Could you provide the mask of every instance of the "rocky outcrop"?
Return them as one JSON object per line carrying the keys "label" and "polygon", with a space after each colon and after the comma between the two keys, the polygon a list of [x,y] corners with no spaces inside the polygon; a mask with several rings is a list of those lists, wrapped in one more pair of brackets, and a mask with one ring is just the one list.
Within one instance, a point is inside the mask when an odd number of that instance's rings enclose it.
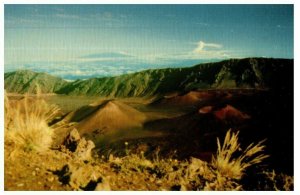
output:
{"label": "rocky outcrop", "polygon": [[90,160],[92,157],[92,149],[95,148],[95,144],[90,140],[86,140],[84,137],[80,137],[80,135],[76,128],[72,129],[65,139],[63,143],[63,147],[71,152],[77,157],[82,160]]}

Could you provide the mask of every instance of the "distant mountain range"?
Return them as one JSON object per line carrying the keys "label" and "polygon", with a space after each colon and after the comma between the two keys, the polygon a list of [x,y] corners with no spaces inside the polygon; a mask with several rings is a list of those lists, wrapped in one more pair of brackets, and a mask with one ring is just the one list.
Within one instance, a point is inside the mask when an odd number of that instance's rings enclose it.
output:
{"label": "distant mountain range", "polygon": [[53,93],[71,95],[80,95],[118,97],[129,97],[163,95],[174,92],[186,92],[199,89],[216,89],[251,88],[264,89],[269,88],[280,89],[284,88],[288,85],[293,84],[293,59],[287,59],[253,58],[246,58],[244,59],[232,59],[219,62],[199,64],[192,67],[180,68],[151,69],[139,72],[112,77],[97,78],[93,78],[85,80],[77,80],[72,82],[68,82],[59,77],[55,77],[45,73],[39,73],[26,70],[5,73],[5,88],[7,92],[14,93],[36,93],[38,85],[42,93]]}

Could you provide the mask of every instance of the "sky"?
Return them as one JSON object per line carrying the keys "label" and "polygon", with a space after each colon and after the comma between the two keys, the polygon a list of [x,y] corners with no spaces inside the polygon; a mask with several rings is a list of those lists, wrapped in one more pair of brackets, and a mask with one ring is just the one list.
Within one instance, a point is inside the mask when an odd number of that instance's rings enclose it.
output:
{"label": "sky", "polygon": [[118,75],[153,68],[178,67],[190,66],[204,62],[217,61],[232,58],[259,57],[286,58],[294,58],[294,34],[293,5],[69,5],[13,5],[5,4],[4,9],[4,22],[5,30],[4,39],[5,51],[4,68],[5,72],[21,69],[28,69],[41,72],[46,72],[69,80]]}

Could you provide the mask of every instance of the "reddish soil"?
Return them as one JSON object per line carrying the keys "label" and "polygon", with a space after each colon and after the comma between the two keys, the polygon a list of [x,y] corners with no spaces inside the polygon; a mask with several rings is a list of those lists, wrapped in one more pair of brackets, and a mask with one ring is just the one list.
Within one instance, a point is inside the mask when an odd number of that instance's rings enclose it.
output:
{"label": "reddish soil", "polygon": [[250,116],[242,112],[230,105],[226,105],[225,107],[218,110],[214,112],[215,117],[221,120],[230,120],[232,119],[241,121],[250,118]]}
{"label": "reddish soil", "polygon": [[154,105],[169,106],[188,106],[195,105],[201,102],[202,101],[207,100],[213,97],[215,94],[207,92],[193,91],[192,91],[182,95],[176,95],[165,97],[153,103]]}

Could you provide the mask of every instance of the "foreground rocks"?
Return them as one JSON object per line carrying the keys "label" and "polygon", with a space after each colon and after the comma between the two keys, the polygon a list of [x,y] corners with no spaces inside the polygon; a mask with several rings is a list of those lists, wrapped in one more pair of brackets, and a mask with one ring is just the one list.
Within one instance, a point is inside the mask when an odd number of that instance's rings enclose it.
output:
{"label": "foreground rocks", "polygon": [[95,148],[95,144],[90,140],[86,140],[85,138],[81,138],[79,132],[74,127],[74,129],[70,131],[70,132],[65,139],[62,146],[62,149],[66,149],[73,153],[75,156],[81,160],[85,161],[86,160],[90,160],[92,157],[92,149]]}
{"label": "foreground rocks", "polygon": [[180,161],[176,159],[166,158],[148,159],[144,157],[144,153],[134,154],[130,153],[123,157],[116,157],[112,154],[107,157],[96,159],[92,158],[91,153],[94,146],[93,142],[81,137],[76,129],[72,129],[65,138],[60,149],[50,149],[44,152],[28,152],[22,151],[12,152],[8,146],[5,147],[5,190],[53,190],[68,191],[73,190],[80,191],[111,190],[243,190],[249,188],[252,190],[293,190],[293,177],[273,172],[262,173],[257,177],[255,181],[259,179],[264,182],[262,186],[254,185],[249,185],[249,179],[245,182],[224,177],[208,163],[196,158],[192,158]]}

